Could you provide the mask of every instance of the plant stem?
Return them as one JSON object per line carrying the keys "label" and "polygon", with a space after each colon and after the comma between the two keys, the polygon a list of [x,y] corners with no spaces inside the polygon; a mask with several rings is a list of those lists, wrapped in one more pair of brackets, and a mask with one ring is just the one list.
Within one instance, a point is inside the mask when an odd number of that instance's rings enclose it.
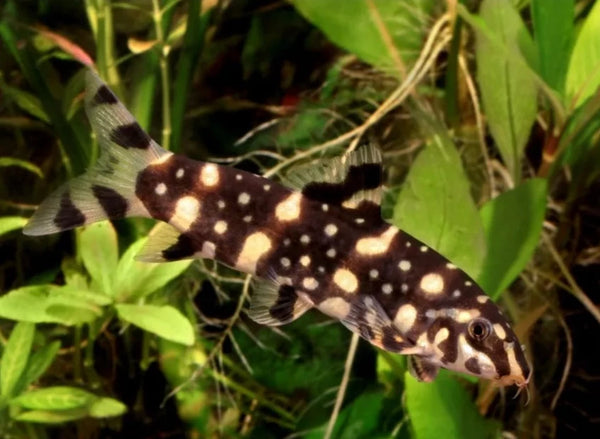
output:
{"label": "plant stem", "polygon": [[162,104],[162,117],[163,121],[162,138],[162,147],[168,150],[170,149],[171,123],[170,98],[170,84],[168,62],[168,56],[170,49],[166,44],[162,24],[162,13],[158,0],[152,0],[153,8],[153,17],[155,28],[156,37],[160,44],[159,63],[161,78]]}

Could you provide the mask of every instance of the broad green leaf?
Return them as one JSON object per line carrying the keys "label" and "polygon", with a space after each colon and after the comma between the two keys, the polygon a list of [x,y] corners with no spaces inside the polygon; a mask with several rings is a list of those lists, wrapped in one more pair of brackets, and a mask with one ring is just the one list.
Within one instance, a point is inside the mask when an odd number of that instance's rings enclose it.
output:
{"label": "broad green leaf", "polygon": [[[69,325],[86,321],[92,316],[99,316],[103,310],[93,301],[72,295],[69,288],[47,284],[23,287],[9,292],[0,298],[0,317],[14,320],[38,323],[58,323]],[[67,294],[62,294],[63,289],[67,290]]]}
{"label": "broad green leaf", "polygon": [[9,292],[0,298],[0,317],[7,319],[39,323],[61,323],[57,319],[47,314],[46,309],[49,295],[58,288],[52,285],[34,285],[20,288]]}
{"label": "broad green leaf", "polygon": [[7,398],[12,396],[14,389],[23,373],[28,361],[35,332],[35,325],[30,323],[19,322],[14,327],[2,354],[2,359],[0,371],[0,395]]}
{"label": "broad green leaf", "polygon": [[[477,33],[476,46],[477,76],[480,87],[483,105],[490,130],[505,163],[515,181],[519,181],[522,155],[537,113],[537,91],[533,76],[522,58],[524,53],[533,52],[533,43],[521,18],[510,2],[503,0],[484,0],[480,9],[480,15],[490,31],[494,36],[496,41],[491,41],[489,35],[481,31]],[[498,42],[508,51],[498,50]]]}
{"label": "broad green leaf", "polygon": [[47,410],[35,410],[23,412],[13,417],[16,421],[26,422],[52,424],[58,424],[83,418],[88,416],[88,408],[77,408],[75,409],[55,411]]}
{"label": "broad green leaf", "polygon": [[539,66],[541,75],[548,85],[562,94],[564,90],[566,74],[573,41],[575,8],[573,0],[563,0],[550,3],[546,0],[531,0],[531,9],[535,40],[537,46],[540,64]]}
{"label": "broad green leaf", "polygon": [[569,100],[576,100],[576,106],[580,105],[588,98],[597,93],[600,85],[600,44],[598,44],[600,32],[600,2],[596,2],[586,19],[580,31],[574,46],[569,64],[566,82],[567,96]]}
{"label": "broad green leaf", "polygon": [[412,427],[415,439],[437,439],[441,437],[445,439],[477,439],[497,437],[499,427],[495,422],[487,420],[480,415],[470,396],[450,374],[443,370],[432,383],[420,383],[407,372],[405,374],[405,392],[406,406]]}
{"label": "broad green leaf", "polygon": [[65,410],[89,407],[98,397],[91,393],[79,388],[64,386],[55,386],[46,388],[31,390],[11,400],[10,403],[15,406],[25,409],[36,410]]}
{"label": "broad green leaf", "polygon": [[528,181],[486,203],[481,209],[480,213],[486,235],[488,253],[484,263],[482,273],[478,280],[480,285],[488,295],[495,299],[513,282],[531,258],[539,240],[546,209],[547,180],[536,178]]}
{"label": "broad green leaf", "polygon": [[147,331],[169,340],[189,346],[194,343],[194,333],[193,326],[186,317],[173,307],[168,305],[164,306],[148,305],[117,304],[116,309],[120,318]]}
{"label": "broad green leaf", "polygon": [[120,301],[130,301],[137,298],[141,298],[161,288],[184,272],[193,261],[191,260],[186,260],[164,263],[149,263],[136,261],[135,257],[139,252],[146,242],[146,238],[142,238],[134,243],[126,250],[118,264],[115,275],[114,292],[116,298]]}
{"label": "broad green leaf", "polygon": [[28,220],[26,218],[18,217],[4,217],[0,218],[0,236],[12,231],[22,228],[26,224]]}
{"label": "broad green leaf", "polygon": [[18,393],[24,389],[40,377],[53,362],[61,346],[60,341],[56,341],[43,346],[36,352],[32,354],[27,364],[27,366],[23,374],[19,383],[20,388]]}
{"label": "broad green leaf", "polygon": [[115,399],[106,397],[101,397],[94,401],[89,408],[89,416],[96,418],[103,418],[122,415],[127,411],[127,406],[121,402]]}
{"label": "broad green leaf", "polygon": [[436,135],[433,139],[419,154],[412,166],[396,201],[393,218],[393,224],[422,241],[442,254],[474,278],[479,274],[485,249],[484,233],[478,213],[470,193],[469,183],[464,173],[461,160],[456,150],[449,140],[444,135]]}
{"label": "broad green leaf", "polygon": [[26,170],[31,172],[37,175],[38,177],[43,178],[43,174],[40,168],[34,164],[27,161],[11,157],[0,157],[0,167],[7,167],[12,166],[19,167]]}
{"label": "broad green leaf", "polygon": [[419,54],[426,32],[430,26],[429,18],[437,2],[430,0],[416,0],[394,1],[385,0],[359,1],[345,1],[341,7],[339,0],[293,0],[293,4],[304,17],[322,31],[331,41],[365,61],[385,71],[399,73],[397,57],[405,64],[411,64]]}
{"label": "broad green leaf", "polygon": [[[380,413],[383,407],[383,393],[365,392],[360,395],[340,412],[331,437],[341,439],[370,438],[378,437]],[[327,424],[322,428],[302,437],[308,439],[319,439],[323,437],[323,433]]]}
{"label": "broad green leaf", "polygon": [[112,283],[118,260],[118,249],[117,236],[112,224],[108,221],[103,221],[98,223],[92,224],[84,228],[79,235],[79,249],[84,265],[93,280],[105,295],[112,295]]}

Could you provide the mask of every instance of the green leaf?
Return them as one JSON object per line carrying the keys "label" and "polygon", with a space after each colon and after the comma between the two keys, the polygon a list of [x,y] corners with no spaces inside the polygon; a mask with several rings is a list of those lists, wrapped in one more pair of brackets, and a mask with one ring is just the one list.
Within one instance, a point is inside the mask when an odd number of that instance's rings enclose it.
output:
{"label": "green leaf", "polygon": [[106,397],[101,397],[94,401],[89,408],[89,416],[96,418],[103,418],[115,416],[119,416],[123,414],[127,411],[127,406],[121,402],[115,399]]}
{"label": "green leaf", "polygon": [[[38,323],[59,323],[67,325],[86,322],[92,317],[98,317],[102,311],[94,302],[73,296],[70,292],[70,288],[46,284],[23,287],[9,292],[0,298],[0,317],[14,320]],[[68,290],[67,294],[62,294],[63,289]]]}
{"label": "green leaf", "polygon": [[43,174],[40,168],[34,164],[27,161],[11,157],[0,157],[0,167],[16,166],[31,172],[37,175],[38,177],[43,178]]}
{"label": "green leaf", "polygon": [[596,2],[592,8],[583,25],[580,31],[574,46],[569,64],[566,83],[567,94],[568,100],[576,100],[576,106],[580,105],[588,98],[596,93],[600,84],[600,47],[598,40],[600,33],[600,2]]}
{"label": "green leaf", "polygon": [[60,411],[38,410],[29,411],[20,413],[12,418],[18,421],[25,422],[39,423],[57,424],[84,418],[88,416],[88,408],[78,408],[74,409]]}
{"label": "green leaf", "polygon": [[115,276],[114,289],[115,297],[120,301],[130,301],[135,299],[144,297],[166,285],[169,282],[177,277],[187,269],[194,260],[185,260],[158,264],[136,261],[135,257],[139,252],[146,242],[147,238],[142,238],[134,243],[126,250],[118,264]]}
{"label": "green leaf", "polygon": [[[370,438],[375,438],[379,430],[379,419],[383,404],[383,393],[377,392],[364,392],[349,404],[340,412],[331,437],[341,439]],[[303,437],[307,439],[319,439],[323,437],[323,433],[327,424],[321,428]]]}
{"label": "green leaf", "polygon": [[23,374],[19,383],[20,391],[28,386],[39,378],[53,362],[61,346],[60,341],[55,341],[46,345],[45,345],[32,355],[27,364],[27,366]]}
{"label": "green leaf", "polygon": [[[436,3],[431,0],[415,0],[393,1],[386,0],[358,1],[346,1],[341,8],[338,0],[293,0],[293,4],[304,17],[322,31],[331,41],[365,61],[387,72],[392,71],[399,74],[397,55],[406,64],[411,64],[419,54],[429,23],[429,18]],[[394,47],[389,47],[389,39]]]}
{"label": "green leaf", "polygon": [[485,229],[488,251],[483,267],[482,273],[478,280],[480,285],[488,295],[495,299],[511,284],[523,269],[532,256],[538,243],[546,210],[547,183],[545,179],[535,178],[528,181],[486,203],[481,209],[480,214]]}
{"label": "green leaf", "polygon": [[116,233],[110,221],[103,221],[85,227],[81,232],[79,238],[79,251],[85,267],[93,280],[104,294],[111,296],[112,292],[113,277],[117,266],[118,258],[118,245]]}
{"label": "green leaf", "polygon": [[[520,179],[521,158],[537,111],[537,91],[534,79],[523,58],[523,54],[533,52],[533,43],[518,13],[510,2],[503,0],[483,0],[479,14],[497,41],[492,41],[488,34],[478,30],[476,44],[477,77],[480,86],[483,105],[490,130],[505,163],[513,178],[517,183]],[[508,51],[498,50],[498,40]]]}
{"label": "green leaf", "polygon": [[27,218],[12,216],[14,217],[4,217],[0,218],[0,236],[12,231],[22,228],[28,222]]}
{"label": "green leaf", "polygon": [[39,99],[35,95],[17,88],[14,88],[7,85],[3,84],[1,88],[6,97],[10,99],[22,110],[34,117],[44,122],[49,123],[49,119],[45,112]]}
{"label": "green leaf", "polygon": [[469,395],[453,377],[443,369],[432,383],[420,383],[408,373],[405,373],[405,390],[406,406],[414,434],[415,439],[438,439],[442,436],[446,439],[476,439],[497,437],[499,427],[495,422],[487,420],[479,414]]}
{"label": "green leaf", "polygon": [[14,327],[4,349],[0,371],[0,395],[6,398],[11,397],[14,389],[23,373],[29,358],[35,332],[35,325],[30,323],[19,322]]}
{"label": "green leaf", "polygon": [[55,386],[46,388],[31,390],[11,400],[10,404],[24,409],[37,410],[67,410],[87,407],[98,398],[95,395],[82,389],[65,386]]}
{"label": "green leaf", "polygon": [[419,154],[411,168],[394,206],[393,224],[422,241],[442,254],[474,278],[479,274],[485,249],[484,233],[478,213],[470,193],[469,183],[464,173],[461,160],[456,150],[448,138],[441,134],[436,136]]}
{"label": "green leaf", "polygon": [[116,309],[120,318],[147,331],[169,340],[189,346],[194,343],[194,333],[193,326],[186,317],[173,307],[168,305],[164,306],[123,304],[117,304]]}
{"label": "green leaf", "polygon": [[546,0],[531,0],[531,7],[534,32],[540,63],[540,74],[547,84],[562,94],[564,90],[567,69],[573,41],[575,7],[574,0],[563,0],[550,3]]}

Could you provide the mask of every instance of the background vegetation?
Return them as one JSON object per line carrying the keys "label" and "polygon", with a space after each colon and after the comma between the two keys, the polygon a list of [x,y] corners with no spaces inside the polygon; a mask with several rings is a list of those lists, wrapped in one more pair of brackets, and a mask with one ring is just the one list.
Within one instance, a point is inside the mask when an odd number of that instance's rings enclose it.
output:
{"label": "background vegetation", "polygon": [[[600,4],[591,1],[499,0],[468,1],[308,0],[129,0],[5,0],[0,6],[0,318],[0,430],[4,437],[227,437],[446,438],[598,436],[598,340],[600,264],[599,240]],[[19,232],[39,201],[63,181],[82,172],[97,157],[97,146],[82,110],[83,65],[92,63],[155,139],[173,151],[234,166],[278,179],[303,164],[346,151],[370,140],[383,149],[386,172],[385,217],[442,252],[471,274],[510,316],[535,368],[527,398],[513,398],[514,391],[445,372],[432,384],[419,384],[406,373],[405,359],[358,342],[340,325],[314,312],[279,330],[258,327],[244,315],[250,280],[210,261],[143,264],[132,259],[154,224],[139,219],[100,223],[78,231],[33,239]]]}

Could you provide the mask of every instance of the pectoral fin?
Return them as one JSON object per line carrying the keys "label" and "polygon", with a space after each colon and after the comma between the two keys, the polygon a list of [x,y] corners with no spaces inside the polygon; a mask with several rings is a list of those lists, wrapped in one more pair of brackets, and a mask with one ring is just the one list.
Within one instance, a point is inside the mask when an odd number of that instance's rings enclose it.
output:
{"label": "pectoral fin", "polygon": [[414,355],[408,356],[408,365],[410,374],[419,381],[424,382],[430,382],[434,380],[438,373],[440,368],[432,363],[421,357]]}

